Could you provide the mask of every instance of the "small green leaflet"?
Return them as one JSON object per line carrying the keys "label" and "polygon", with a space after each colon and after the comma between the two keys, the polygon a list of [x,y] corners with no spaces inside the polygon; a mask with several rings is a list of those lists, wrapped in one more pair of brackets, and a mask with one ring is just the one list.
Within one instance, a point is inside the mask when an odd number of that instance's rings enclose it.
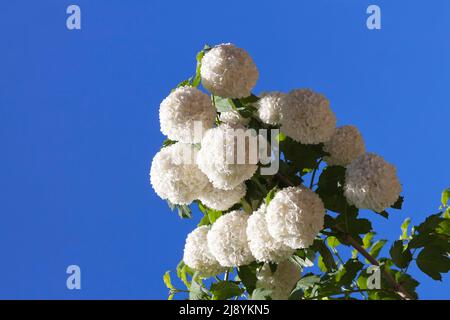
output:
{"label": "small green leaflet", "polygon": [[216,283],[212,283],[210,287],[210,291],[213,295],[213,300],[226,300],[234,297],[239,296],[244,293],[244,289],[239,287],[238,283],[229,281],[221,281]]}

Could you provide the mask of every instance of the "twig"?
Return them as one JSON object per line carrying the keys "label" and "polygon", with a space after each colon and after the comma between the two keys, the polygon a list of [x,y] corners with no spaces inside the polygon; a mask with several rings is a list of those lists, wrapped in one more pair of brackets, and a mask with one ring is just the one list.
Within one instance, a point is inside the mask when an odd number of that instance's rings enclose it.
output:
{"label": "twig", "polygon": [[318,171],[320,164],[322,160],[323,159],[320,159],[317,164],[313,171],[311,179],[309,188],[312,189],[313,185],[314,185],[314,181],[317,170]]}
{"label": "twig", "polygon": [[355,239],[338,228],[334,227],[333,229],[343,235],[345,241],[349,244],[355,249],[365,258],[373,265],[380,267],[381,271],[385,277],[391,284],[396,292],[404,299],[408,300],[412,300],[414,299],[407,290],[406,290],[395,280],[393,276],[382,267],[379,262],[366,251]]}

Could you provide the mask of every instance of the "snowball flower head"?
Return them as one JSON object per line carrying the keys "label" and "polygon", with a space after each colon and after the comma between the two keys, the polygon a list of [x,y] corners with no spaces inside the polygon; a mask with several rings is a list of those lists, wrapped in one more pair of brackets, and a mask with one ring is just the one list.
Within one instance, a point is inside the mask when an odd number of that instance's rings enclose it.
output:
{"label": "snowball flower head", "polygon": [[275,239],[294,249],[307,248],[313,243],[314,239],[323,227],[324,222],[325,210],[324,206],[319,196],[309,189],[304,187],[289,187],[279,191],[268,205],[266,218],[269,232]]}
{"label": "snowball flower head", "polygon": [[345,166],[351,163],[352,161],[365,153],[365,144],[362,136],[358,129],[354,126],[346,125],[336,129],[334,134],[329,141],[325,143],[324,147],[324,151],[328,152],[331,156],[324,157],[325,161],[330,165],[334,165]]}
{"label": "snowball flower head", "polygon": [[218,274],[224,271],[224,268],[220,266],[218,262],[210,252],[208,248],[207,241],[207,235],[209,231],[209,226],[199,226],[188,235],[185,243],[183,259],[184,263],[191,268],[195,270],[200,272],[203,277],[210,277]]}
{"label": "snowball flower head", "polygon": [[246,131],[245,128],[223,124],[218,127],[210,129],[206,132],[204,137],[201,143],[202,147],[198,155],[198,165],[200,169],[209,179],[215,188],[229,190],[234,188],[246,180],[250,179],[257,169],[258,155],[258,149],[256,135],[252,139],[248,139],[248,134],[252,131]]}
{"label": "snowball flower head", "polygon": [[258,100],[255,104],[257,108],[257,115],[262,122],[267,124],[274,125],[278,125],[281,121],[282,113],[282,109],[281,109],[283,101],[287,95],[280,92],[271,92],[269,93],[265,93],[261,95],[261,99]]}
{"label": "snowball flower head", "polygon": [[336,122],[336,117],[329,105],[329,101],[322,95],[314,92],[308,89],[298,89],[290,92],[282,104],[282,114],[284,115],[281,122],[281,131],[296,141],[305,144],[318,144],[328,141],[334,133]]}
{"label": "snowball flower head", "polygon": [[372,153],[368,153],[359,157],[347,166],[344,190],[344,194],[349,203],[354,205],[358,208],[363,209],[370,209],[377,212],[381,212],[395,203],[399,196],[402,189],[401,185],[396,173],[396,168],[381,157]]}
{"label": "snowball flower head", "polygon": [[244,49],[239,48],[232,44],[222,44],[213,48],[204,55],[200,71],[203,86],[209,91],[215,95],[227,98],[241,98],[250,96],[252,88],[254,87],[259,76],[258,70],[252,59]]}
{"label": "snowball flower head", "polygon": [[261,262],[279,262],[284,260],[293,254],[294,250],[283,243],[284,242],[277,241],[269,234],[267,226],[266,215],[266,205],[262,204],[258,210],[256,211],[249,217],[246,231],[250,249],[254,257]]}
{"label": "snowball flower head", "polygon": [[185,144],[179,142],[163,148],[154,157],[151,165],[150,176],[150,181],[155,191],[162,199],[166,199],[175,204],[190,204],[193,200],[197,199],[201,192],[208,183],[208,179],[198,168],[196,164],[197,151],[193,145]]}
{"label": "snowball flower head", "polygon": [[226,111],[221,113],[219,117],[220,121],[227,124],[234,125],[244,125],[244,126],[248,124],[250,120],[250,118],[245,118],[241,115],[240,115],[238,111],[234,110],[230,110],[232,111]]}
{"label": "snowball flower head", "polygon": [[246,192],[246,187],[245,183],[241,183],[234,188],[229,190],[224,190],[215,188],[210,182],[205,189],[204,189],[198,199],[209,208],[216,210],[224,211],[230,209],[234,204],[239,203],[241,199],[245,196]]}
{"label": "snowball flower head", "polygon": [[257,275],[258,280],[256,286],[258,288],[262,288],[267,289],[273,291],[271,296],[273,300],[287,300],[296,283],[300,280],[301,276],[300,268],[293,262],[288,259],[278,264],[278,266],[273,274],[271,270],[269,264],[265,264],[259,271]]}
{"label": "snowball flower head", "polygon": [[237,211],[233,211],[222,216],[214,222],[207,236],[209,250],[222,266],[227,267],[234,267],[248,264],[254,260],[254,259],[248,246],[246,231],[247,221],[249,216],[243,212]]}
{"label": "snowball flower head", "polygon": [[159,112],[161,129],[162,133],[168,136],[169,139],[186,143],[199,143],[203,135],[204,131],[212,127],[215,120],[216,113],[209,96],[202,92],[196,88],[188,86],[184,86],[176,89],[167,97],[161,102]]}

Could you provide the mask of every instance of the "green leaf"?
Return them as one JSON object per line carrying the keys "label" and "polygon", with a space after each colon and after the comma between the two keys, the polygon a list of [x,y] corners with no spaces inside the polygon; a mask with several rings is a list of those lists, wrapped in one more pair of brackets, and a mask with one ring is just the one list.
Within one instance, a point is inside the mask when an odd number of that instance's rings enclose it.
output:
{"label": "green leaf", "polygon": [[338,239],[337,238],[333,236],[329,236],[327,239],[327,241],[328,245],[332,248],[336,248],[336,247],[341,244],[340,243]]}
{"label": "green leaf", "polygon": [[166,271],[166,272],[163,277],[163,279],[164,283],[169,290],[175,290],[175,288],[172,284],[171,282],[170,271]]}
{"label": "green leaf", "polygon": [[376,259],[378,256],[380,252],[384,246],[387,242],[387,240],[379,240],[375,242],[370,250],[370,255]]}
{"label": "green leaf", "polygon": [[325,208],[331,211],[342,214],[347,214],[353,217],[357,217],[358,209],[350,204],[349,205],[344,195],[344,191],[343,187],[345,183],[345,168],[340,166],[329,166],[324,169],[321,174],[319,178],[318,185],[316,192],[321,198],[324,204]]}
{"label": "green leaf", "polygon": [[178,213],[178,215],[182,218],[192,218],[192,212],[189,206],[185,205],[177,205]]}
{"label": "green leaf", "polygon": [[318,163],[319,159],[326,155],[323,149],[323,144],[315,145],[304,145],[299,143],[288,137],[282,141],[280,141],[279,146],[280,150],[284,155],[284,160],[290,164],[294,168],[295,172],[300,172],[298,173],[304,174],[306,169],[312,169],[317,168]]}
{"label": "green leaf", "polygon": [[262,264],[254,262],[248,265],[239,267],[237,270],[238,275],[240,280],[241,280],[245,287],[248,293],[251,294],[256,287],[257,277],[257,272],[259,268],[260,268]]}
{"label": "green leaf", "polygon": [[416,229],[418,233],[428,234],[429,233],[435,230],[438,226],[443,220],[444,219],[439,216],[441,216],[441,212],[437,214],[431,215],[427,217],[425,221],[419,225]]}
{"label": "green leaf", "polygon": [[385,211],[378,212],[374,211],[375,213],[382,216],[383,217],[387,219],[389,218],[389,214],[388,212],[384,210]]}
{"label": "green leaf", "polygon": [[360,260],[354,259],[350,259],[344,264],[342,269],[339,270],[336,274],[336,282],[341,286],[350,286],[355,278],[358,272],[363,268],[364,264],[359,261]]}
{"label": "green leaf", "polygon": [[445,189],[442,193],[441,198],[441,200],[442,206],[445,207],[448,205],[448,201],[450,197],[450,188]]}
{"label": "green leaf", "polygon": [[[178,84],[176,88],[184,87],[187,86],[191,86],[192,77],[191,77],[188,79],[184,80]],[[176,89],[174,89],[170,92],[172,92]]]}
{"label": "green leaf", "polygon": [[192,280],[191,285],[189,291],[189,299],[192,300],[204,300],[209,298],[208,294],[206,290],[203,286],[203,285],[198,282],[197,281],[196,277],[194,277],[193,282]]}
{"label": "green leaf", "polygon": [[390,256],[392,257],[392,261],[400,268],[406,268],[411,261],[412,259],[412,255],[409,249],[407,247],[405,250],[402,240],[398,240],[393,243],[393,244],[390,250]]}
{"label": "green leaf", "polygon": [[277,263],[270,262],[268,263],[272,274],[274,274],[276,271],[278,267]]}
{"label": "green leaf", "polygon": [[211,208],[208,212],[208,217],[211,224],[213,224],[217,219],[223,215],[223,212],[221,211],[215,210],[211,210]]}
{"label": "green leaf", "polygon": [[290,257],[290,260],[295,263],[302,269],[306,267],[312,267],[314,264],[315,257],[315,253],[313,250],[303,249],[298,249],[295,253],[295,254]]}
{"label": "green leaf", "polygon": [[281,132],[277,135],[276,139],[278,142],[285,141],[287,137],[283,132]]}
{"label": "green leaf", "polygon": [[164,141],[162,145],[163,148],[171,145],[176,143],[178,142],[173,140],[168,139],[164,140]]}
{"label": "green leaf", "polygon": [[450,260],[447,254],[442,252],[439,248],[431,247],[426,247],[421,251],[417,257],[416,261],[417,265],[421,270],[432,278],[432,279],[441,281],[442,279],[441,273],[447,273],[450,269]]}
{"label": "green leaf", "polygon": [[269,205],[270,202],[273,198],[278,190],[278,187],[276,186],[270,190],[267,194],[267,195],[265,199],[265,204],[268,205]]}
{"label": "green leaf", "polygon": [[320,255],[319,259],[319,263],[323,263],[324,272],[336,270],[337,268],[333,255],[323,240],[315,240],[311,248],[312,249],[317,251]]}
{"label": "green leaf", "polygon": [[450,236],[450,219],[444,219],[444,221],[442,221],[436,229],[436,232],[443,235]]}
{"label": "green leaf", "polygon": [[404,198],[403,196],[399,196],[399,197],[396,201],[391,207],[391,208],[396,209],[400,209],[398,210],[402,209],[402,205],[403,205]]}
{"label": "green leaf", "polygon": [[243,98],[239,99],[241,103],[246,105],[247,104],[253,104],[260,100],[261,99],[257,96],[253,94],[250,95],[250,96]]}
{"label": "green leaf", "polygon": [[310,273],[305,275],[297,282],[296,287],[297,288],[301,288],[302,290],[306,290],[313,287],[315,285],[320,282],[320,277],[317,275],[315,275]]}
{"label": "green leaf", "polygon": [[181,260],[177,266],[177,275],[179,279],[183,282],[187,289],[188,288],[190,287],[190,284],[187,277],[188,275],[193,276],[194,272],[186,265],[185,265],[183,260]]}
{"label": "green leaf", "polygon": [[408,293],[412,295],[414,299],[418,299],[418,296],[416,292],[416,288],[419,284],[420,283],[410,276],[410,275],[399,272],[395,272],[395,278],[396,282],[404,288]]}
{"label": "green leaf", "polygon": [[181,205],[173,204],[168,200],[167,201],[169,207],[172,211],[176,209],[177,209],[178,214],[180,217],[181,218],[192,218],[192,212],[189,206],[185,205]]}
{"label": "green leaf", "polygon": [[254,300],[271,300],[272,290],[261,288],[256,288],[251,295],[251,299]]}
{"label": "green leaf", "polygon": [[213,295],[213,300],[226,300],[234,297],[239,296],[244,293],[244,289],[239,287],[239,286],[236,282],[226,281],[221,281],[216,283],[212,283],[210,287],[210,291]]}
{"label": "green leaf", "polygon": [[375,234],[374,232],[370,232],[366,234],[365,235],[363,238],[363,248],[366,249],[370,248],[372,245],[372,241]]}
{"label": "green leaf", "polygon": [[318,265],[319,269],[323,272],[327,272],[328,270],[328,269],[325,264],[323,260],[323,258],[320,254],[318,260]]}
{"label": "green leaf", "polygon": [[367,270],[362,270],[357,280],[357,282],[358,288],[363,290],[368,288],[367,283],[367,282],[369,275],[367,274]]}
{"label": "green leaf", "polygon": [[205,214],[200,221],[197,226],[211,225],[211,223],[207,214]]}
{"label": "green leaf", "polygon": [[357,218],[358,212],[354,211],[344,210],[344,212],[338,215],[335,221],[337,226],[338,226],[344,231],[352,236],[357,237],[361,234],[365,234],[371,231],[372,227],[371,222],[367,219],[361,219]]}
{"label": "green leaf", "polygon": [[223,98],[218,96],[214,96],[214,98],[215,106],[218,112],[226,112],[234,110],[233,107],[228,98]]}
{"label": "green leaf", "polygon": [[401,234],[400,240],[404,240],[408,239],[408,228],[411,220],[408,216],[403,222],[401,226],[402,236]]}
{"label": "green leaf", "polygon": [[196,73],[194,78],[192,81],[192,86],[197,87],[198,87],[201,81],[201,76],[200,71],[201,69],[202,59],[204,55],[210,48],[209,46],[205,45],[204,49],[197,54],[196,59],[197,60]]}

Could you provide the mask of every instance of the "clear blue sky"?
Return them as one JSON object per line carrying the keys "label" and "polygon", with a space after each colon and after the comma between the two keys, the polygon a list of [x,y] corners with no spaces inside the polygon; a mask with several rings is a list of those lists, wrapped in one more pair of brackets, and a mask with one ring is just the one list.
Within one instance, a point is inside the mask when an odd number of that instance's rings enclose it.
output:
{"label": "clear blue sky", "polygon": [[[437,212],[441,190],[450,185],[448,130],[450,101],[450,2],[446,0],[425,1],[338,0],[282,1],[203,1],[44,0],[40,1],[3,1],[0,5],[0,250],[0,298],[167,298],[167,293],[160,276],[168,269],[174,268],[181,257],[185,237],[199,220],[198,213],[193,221],[181,220],[153,192],[148,181],[150,162],[164,138],[159,130],[158,105],[176,84],[194,73],[196,52],[206,44],[232,42],[247,49],[259,68],[261,77],[254,92],[309,87],[323,93],[330,99],[339,124],[356,124],[363,133],[368,150],[378,153],[397,166],[404,190],[404,211],[392,213],[389,222],[375,217],[375,225],[380,238],[397,239],[401,220],[410,215],[417,224],[428,214]],[[418,291],[422,298],[448,298],[449,277],[439,284],[413,268],[412,272],[422,284]],[[74,2],[82,9],[82,31],[68,31],[65,25],[66,7]],[[70,291],[65,288],[66,266],[78,264],[82,271],[82,291]],[[365,25],[367,5],[379,4],[382,10],[382,31],[369,31]]]}

